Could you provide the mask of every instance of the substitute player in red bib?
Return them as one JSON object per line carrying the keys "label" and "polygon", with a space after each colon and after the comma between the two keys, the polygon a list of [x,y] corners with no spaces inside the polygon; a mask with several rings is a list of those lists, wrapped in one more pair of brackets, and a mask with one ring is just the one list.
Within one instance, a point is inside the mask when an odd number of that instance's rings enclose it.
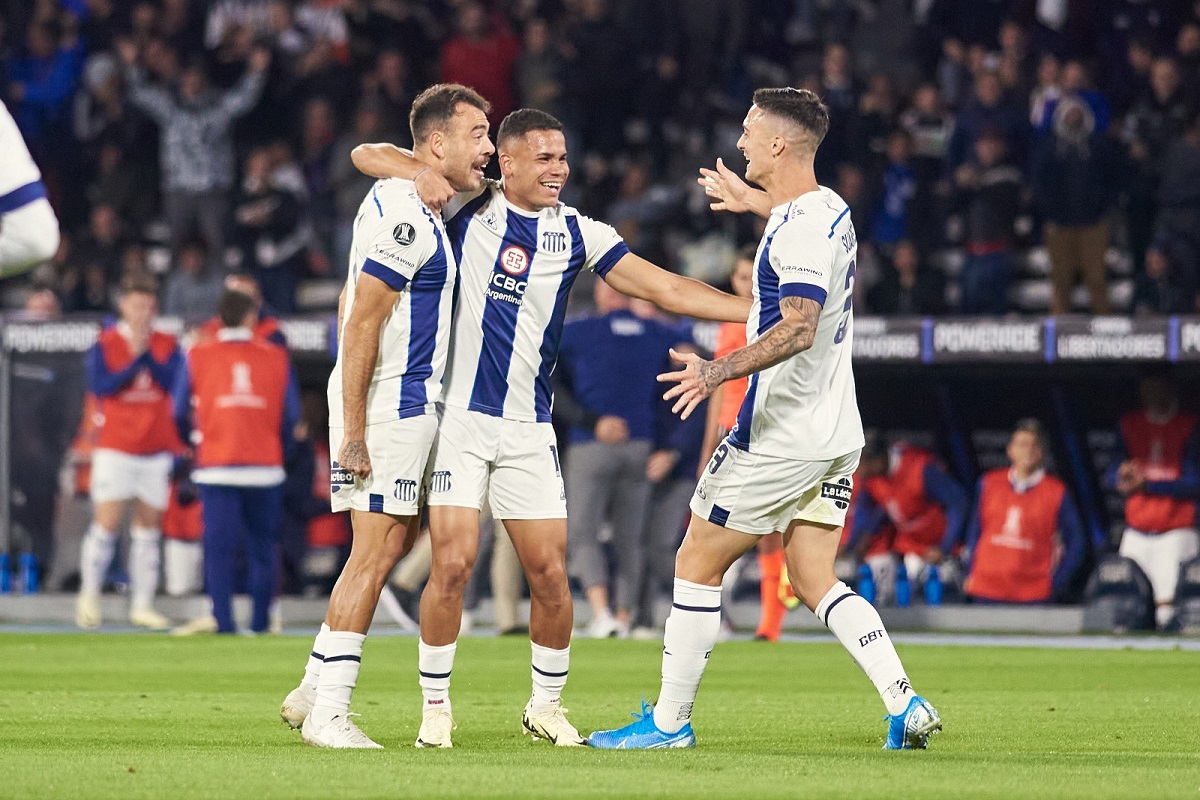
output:
{"label": "substitute player in red bib", "polygon": [[90,391],[96,396],[101,423],[92,462],[91,495],[94,505],[93,522],[83,540],[81,552],[81,583],[76,610],[76,623],[82,628],[97,628],[102,620],[100,592],[114,554],[117,530],[131,501],[134,506],[130,534],[129,569],[131,605],[130,620],[134,625],[158,630],[169,627],[169,621],[153,609],[153,600],[158,588],[162,513],[167,504],[173,455],[181,446],[173,426],[170,392],[183,362],[176,338],[152,329],[157,310],[156,286],[151,278],[133,277],[125,280],[119,302],[120,320],[102,331],[86,357]]}
{"label": "substitute player in red bib", "polygon": [[299,417],[299,395],[285,349],[254,338],[253,331],[258,322],[254,301],[245,294],[226,290],[218,307],[224,326],[215,340],[197,344],[188,355],[188,363],[175,388],[176,420],[183,434],[192,430],[196,453],[192,478],[199,490],[203,508],[205,581],[219,633],[236,632],[232,611],[234,560],[239,543],[243,544],[249,564],[248,582],[252,601],[251,630],[257,633],[268,631],[270,607],[278,568],[278,529],[282,499],[284,448]]}
{"label": "substitute player in red bib", "polygon": [[1123,451],[1114,461],[1115,467],[1108,475],[1109,485],[1126,497],[1125,514],[1126,529],[1120,543],[1120,554],[1137,562],[1151,582],[1156,605],[1156,622],[1161,629],[1173,619],[1173,604],[1181,563],[1195,557],[1200,550],[1197,529],[1197,500],[1200,496],[1200,437],[1197,433],[1197,416],[1179,412],[1176,391],[1169,372],[1157,371],[1144,376],[1139,387],[1143,409],[1124,415],[1120,422],[1120,441]]}
{"label": "substitute player in red bib", "polygon": [[1017,422],[1006,451],[1011,466],[990,471],[980,479],[976,507],[968,529],[967,547],[971,554],[969,572],[965,585],[966,593],[976,599],[990,602],[1019,603],[1049,602],[1064,589],[1080,565],[1086,544],[1082,524],[1062,481],[1046,473],[1044,465],[1045,440],[1041,424],[1032,418]]}

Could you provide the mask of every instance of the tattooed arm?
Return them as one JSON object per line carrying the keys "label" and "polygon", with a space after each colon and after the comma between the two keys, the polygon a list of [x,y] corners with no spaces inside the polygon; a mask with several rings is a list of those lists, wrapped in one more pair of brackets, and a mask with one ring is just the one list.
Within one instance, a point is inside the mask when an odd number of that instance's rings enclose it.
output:
{"label": "tattooed arm", "polygon": [[678,398],[671,410],[686,419],[695,407],[725,381],[767,369],[811,347],[814,341],[822,305],[815,300],[796,296],[786,296],[780,299],[781,321],[767,331],[755,342],[714,361],[707,361],[694,354],[680,354],[671,349],[672,358],[685,365],[682,370],[657,376],[660,382],[679,382],[664,395],[664,399]]}

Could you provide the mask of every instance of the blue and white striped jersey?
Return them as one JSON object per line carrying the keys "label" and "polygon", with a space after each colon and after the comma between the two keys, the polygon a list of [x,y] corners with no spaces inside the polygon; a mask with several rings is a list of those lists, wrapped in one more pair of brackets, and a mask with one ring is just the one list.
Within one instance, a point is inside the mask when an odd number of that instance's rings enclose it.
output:
{"label": "blue and white striped jersey", "polygon": [[[348,321],[352,312],[356,283],[361,273],[372,275],[400,293],[392,313],[381,330],[378,361],[367,394],[367,425],[431,413],[441,397],[450,336],[452,308],[457,269],[442,220],[428,210],[418,197],[413,181],[391,179],[378,181],[361,205],[355,221],[343,318]],[[339,330],[338,355],[328,386],[331,425],[342,426],[342,336]]]}
{"label": "blue and white striped jersey", "polygon": [[521,211],[507,201],[499,184],[488,182],[479,195],[461,195],[445,209],[446,226],[460,270],[450,357],[444,394],[445,404],[511,420],[550,422],[552,395],[550,376],[556,364],[569,292],[580,271],[588,268],[602,277],[630,250],[611,226],[591,219],[562,204],[536,212]]}
{"label": "blue and white striped jersey", "polygon": [[747,324],[747,341],[751,344],[782,319],[779,302],[785,296],[809,298],[823,304],[814,342],[810,348],[752,376],[729,443],[749,452],[784,458],[815,461],[834,459],[862,447],[864,440],[851,363],[853,332],[852,298],[856,263],[856,239],[847,204],[833,190],[823,187],[773,209],[757,253],[752,308]]}

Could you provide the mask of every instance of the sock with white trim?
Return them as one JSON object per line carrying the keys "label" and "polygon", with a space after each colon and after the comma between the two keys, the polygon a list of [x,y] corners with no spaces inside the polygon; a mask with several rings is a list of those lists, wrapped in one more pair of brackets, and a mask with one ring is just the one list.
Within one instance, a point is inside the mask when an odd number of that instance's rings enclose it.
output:
{"label": "sock with white trim", "polygon": [[331,630],[326,633],[324,659],[317,682],[316,698],[311,715],[314,724],[320,727],[349,712],[352,692],[357,683],[365,634],[353,632]]}
{"label": "sock with white trim", "polygon": [[305,667],[305,673],[301,683],[301,687],[316,692],[327,646],[328,635],[331,631],[327,623],[322,623],[319,631],[315,638],[314,643]]}
{"label": "sock with white trim", "polygon": [[112,562],[116,546],[116,534],[105,529],[94,521],[83,538],[80,563],[81,577],[80,593],[86,595],[99,595],[109,568]]}
{"label": "sock with white trim", "polygon": [[559,705],[568,674],[570,653],[570,646],[563,649],[554,649],[531,642],[532,656],[532,700],[535,706]]}
{"label": "sock with white trim", "polygon": [[151,609],[158,589],[161,558],[161,531],[156,528],[133,525],[130,530],[129,572],[131,609],[135,611]]}
{"label": "sock with white trim", "polygon": [[423,640],[419,640],[418,649],[418,659],[419,681],[423,697],[423,708],[438,707],[450,708],[449,692],[450,680],[457,645],[456,641],[444,646],[429,646]]}

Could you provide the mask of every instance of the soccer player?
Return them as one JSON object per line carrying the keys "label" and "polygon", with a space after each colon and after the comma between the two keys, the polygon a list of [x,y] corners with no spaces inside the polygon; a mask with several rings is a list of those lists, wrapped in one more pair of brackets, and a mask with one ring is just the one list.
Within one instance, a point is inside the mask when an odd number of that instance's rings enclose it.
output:
{"label": "soccer player", "polygon": [[176,423],[185,436],[195,429],[196,453],[192,478],[199,490],[202,507],[205,584],[219,633],[236,633],[232,612],[235,557],[239,545],[244,545],[248,567],[248,586],[252,601],[251,631],[266,633],[278,566],[279,519],[282,511],[285,447],[299,418],[299,394],[286,349],[253,336],[259,317],[252,297],[227,289],[218,303],[223,326],[215,340],[203,341],[192,348],[174,390]]}
{"label": "soccer player", "polygon": [[1162,368],[1144,374],[1138,386],[1143,409],[1125,414],[1120,421],[1120,444],[1121,448],[1107,477],[1109,486],[1125,496],[1125,529],[1119,545],[1120,554],[1137,562],[1151,582],[1156,606],[1156,623],[1160,629],[1168,628],[1174,616],[1174,600],[1181,564],[1200,553],[1200,536],[1197,531],[1197,500],[1200,496],[1200,432],[1195,415],[1181,412],[1171,374]]}
{"label": "soccer player", "polygon": [[171,391],[182,368],[182,356],[176,338],[152,329],[157,310],[156,286],[151,278],[126,277],[118,304],[119,322],[103,330],[86,357],[89,388],[96,397],[102,421],[92,460],[91,494],[94,518],[81,546],[81,584],[76,606],[76,623],[83,628],[97,628],[102,622],[100,591],[114,554],[117,530],[131,502],[134,506],[130,535],[129,569],[131,606],[130,621],[135,625],[156,630],[168,629],[170,622],[152,607],[159,579],[162,512],[167,506],[173,455],[182,448],[172,421]]}
{"label": "soccer player", "polygon": [[[332,593],[325,623],[317,637],[301,685],[287,696],[279,713],[310,745],[337,748],[379,748],[350,720],[349,705],[359,670],[364,639],[389,572],[410,548],[418,532],[420,487],[437,427],[435,405],[442,396],[458,258],[441,220],[422,203],[411,180],[378,181],[362,203],[356,220],[348,278],[339,309],[339,351],[329,384],[330,452],[337,454],[331,473],[333,510],[350,510],[353,535],[351,554]],[[458,191],[480,191],[484,167],[495,150],[488,136],[488,103],[471,89],[453,84],[440,84],[423,91],[413,103],[409,120],[420,170],[439,174]]]}
{"label": "soccer player", "polygon": [[0,101],[0,279],[26,271],[51,258],[58,249],[60,236],[58,222],[51,206],[40,173],[29,152],[17,126],[6,106]]}
{"label": "soccer player", "polygon": [[[589,269],[616,289],[682,315],[719,320],[744,320],[750,302],[665,271],[631,253],[612,227],[584,216],[558,200],[570,172],[561,122],[545,112],[524,108],[505,117],[496,138],[503,181],[453,198],[442,209],[461,268],[452,350],[435,453],[428,480],[433,568],[422,598],[418,671],[425,701],[417,746],[451,747],[452,718],[449,686],[461,616],[463,591],[476,556],[480,510],[485,499],[509,533],[530,585],[533,693],[521,720],[526,733],[566,747],[585,743],[565,717],[559,700],[567,679],[573,614],[565,563],[567,536],[565,491],[551,417],[551,373],[556,363],[569,291],[582,270]],[[359,147],[356,164],[368,174],[414,176],[421,167],[399,150],[388,145]]]}
{"label": "soccer player", "polygon": [[645,703],[637,721],[621,729],[592,733],[589,744],[604,749],[635,749],[694,746],[696,739],[690,721],[698,687],[719,632],[720,582],[726,570],[764,535],[781,531],[790,581],[798,597],[833,631],[878,690],[889,712],[888,749],[925,747],[929,733],[941,727],[936,710],[914,692],[876,610],[835,576],[833,568],[863,438],[851,366],[856,240],[847,205],[836,193],[817,184],[813,169],[814,153],[829,127],[828,110],[811,90],[757,89],[737,146],[747,158],[746,177],[766,190],[751,190],[719,162],[718,171],[705,176],[709,193],[721,200],[714,205],[733,211],[750,210],[769,217],[757,260],[747,346],[717,361],[675,354],[685,368],[659,378],[680,383],[664,395],[676,399],[674,410],[687,415],[726,380],[751,374],[751,381],[734,429],[716,450],[693,496],[690,526],[677,555],[672,610],[665,626],[661,693],[653,710]]}

